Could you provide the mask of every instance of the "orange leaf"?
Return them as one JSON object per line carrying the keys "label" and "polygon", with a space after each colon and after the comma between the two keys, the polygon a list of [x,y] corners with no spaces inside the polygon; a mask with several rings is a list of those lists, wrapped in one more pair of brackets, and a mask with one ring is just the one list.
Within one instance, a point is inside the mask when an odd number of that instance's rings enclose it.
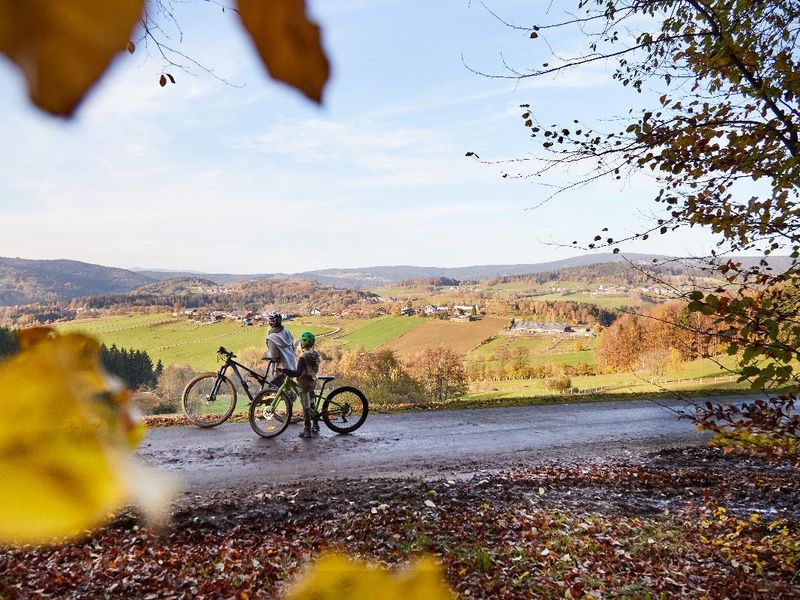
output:
{"label": "orange leaf", "polygon": [[0,51],[8,56],[22,71],[27,79],[30,97],[37,106],[55,115],[68,116],[74,111],[86,93],[104,72],[117,52],[126,50],[131,34],[141,15],[144,0],[24,0],[0,0]]}
{"label": "orange leaf", "polygon": [[304,0],[238,0],[239,12],[244,26],[252,38],[259,53],[271,77],[292,86],[317,103],[321,103],[323,91],[329,75],[329,63],[321,43],[319,27],[307,18]]}
{"label": "orange leaf", "polygon": [[15,333],[21,350],[28,349],[51,336],[54,332],[54,328],[39,326],[20,329]]}

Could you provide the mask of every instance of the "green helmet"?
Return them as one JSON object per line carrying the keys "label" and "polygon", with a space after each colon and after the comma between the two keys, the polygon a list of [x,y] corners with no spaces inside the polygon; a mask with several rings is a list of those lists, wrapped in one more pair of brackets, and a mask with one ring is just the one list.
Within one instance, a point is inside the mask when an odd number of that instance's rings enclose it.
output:
{"label": "green helmet", "polygon": [[310,347],[314,345],[315,341],[315,335],[309,331],[305,331],[300,335],[300,339],[301,347]]}

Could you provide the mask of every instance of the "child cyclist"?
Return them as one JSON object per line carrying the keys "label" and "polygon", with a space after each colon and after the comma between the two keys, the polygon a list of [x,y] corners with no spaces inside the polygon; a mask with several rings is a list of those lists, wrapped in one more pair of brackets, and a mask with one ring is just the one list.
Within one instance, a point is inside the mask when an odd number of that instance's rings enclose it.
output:
{"label": "child cyclist", "polygon": [[[278,367],[278,372],[296,378],[300,394],[304,418],[304,430],[300,433],[300,437],[307,438],[312,436],[312,405],[320,361],[319,355],[313,348],[316,339],[312,332],[307,331],[300,334],[300,344],[302,353],[297,363],[297,369]],[[318,419],[315,418],[313,424],[313,433],[319,433]]]}

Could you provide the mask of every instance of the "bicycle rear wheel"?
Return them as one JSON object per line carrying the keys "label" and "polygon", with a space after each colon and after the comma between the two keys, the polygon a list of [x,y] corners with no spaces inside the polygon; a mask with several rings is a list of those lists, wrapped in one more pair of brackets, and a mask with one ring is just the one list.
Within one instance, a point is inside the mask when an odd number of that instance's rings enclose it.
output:
{"label": "bicycle rear wheel", "polygon": [[332,390],[326,398],[322,408],[322,418],[327,427],[337,433],[346,434],[357,430],[365,421],[368,415],[368,401],[362,391],[355,387],[345,386]]}
{"label": "bicycle rear wheel", "polygon": [[188,383],[183,392],[182,401],[184,412],[191,423],[204,428],[214,427],[222,423],[230,417],[236,405],[236,391],[234,386],[228,378],[223,376],[218,379],[217,373],[210,372],[200,375]]}
{"label": "bicycle rear wheel", "polygon": [[275,397],[273,390],[265,390],[256,396],[249,409],[249,421],[252,429],[261,437],[270,438],[280,435],[289,425],[291,416],[292,404],[283,392]]}

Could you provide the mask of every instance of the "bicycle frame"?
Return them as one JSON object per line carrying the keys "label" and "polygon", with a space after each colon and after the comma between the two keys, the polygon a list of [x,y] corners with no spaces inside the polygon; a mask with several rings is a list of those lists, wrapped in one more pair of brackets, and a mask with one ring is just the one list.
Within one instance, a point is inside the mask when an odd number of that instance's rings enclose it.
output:
{"label": "bicycle frame", "polygon": [[220,368],[217,373],[217,378],[210,394],[216,394],[219,386],[229,367],[233,370],[250,402],[251,403],[256,399],[251,393],[244,377],[239,369],[246,371],[249,374],[260,384],[262,389],[267,385],[272,385],[267,380],[267,375],[273,361],[269,359],[266,371],[264,374],[259,373],[234,360],[229,355],[225,362]]}
{"label": "bicycle frame", "polygon": [[[277,390],[275,396],[277,397],[282,393],[291,392],[296,396],[300,395],[297,384],[295,380],[287,376],[281,385]],[[319,414],[320,408],[320,404],[323,400],[325,387],[330,381],[326,380],[321,383],[322,385],[317,392],[317,389],[313,398],[313,407],[315,412]]]}

